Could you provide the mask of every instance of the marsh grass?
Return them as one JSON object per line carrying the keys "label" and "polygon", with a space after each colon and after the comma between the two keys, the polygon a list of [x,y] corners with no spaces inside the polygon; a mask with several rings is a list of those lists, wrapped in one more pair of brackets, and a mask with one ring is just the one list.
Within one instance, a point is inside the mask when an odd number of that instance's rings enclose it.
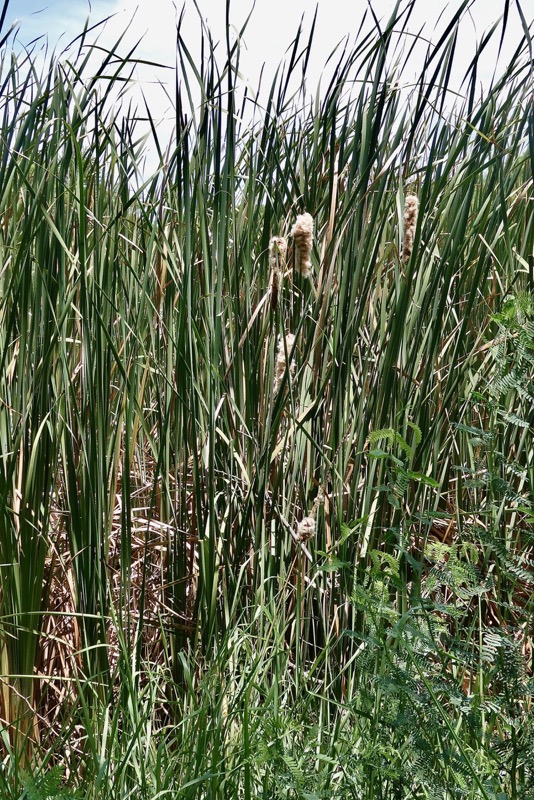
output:
{"label": "marsh grass", "polygon": [[[142,174],[143,143],[129,119],[115,116],[114,92],[131,67],[118,45],[104,53],[91,47],[89,31],[83,31],[72,59],[38,68],[36,58],[3,52],[0,155],[0,653],[1,791],[6,798],[91,797],[497,798],[534,796],[532,693],[533,280],[534,252],[532,69],[528,31],[504,73],[480,96],[476,68],[486,40],[473,55],[460,99],[447,111],[457,27],[465,2],[438,43],[428,47],[417,85],[398,90],[410,3],[337,56],[329,87],[308,104],[304,84],[313,36],[299,32],[262,105],[246,95],[239,79],[239,46],[229,41],[222,57],[204,30],[202,61],[196,65],[178,30],[177,130],[156,175]],[[276,303],[272,302],[273,237],[288,237],[305,212],[314,220],[309,266],[293,240],[278,262]],[[292,95],[289,87],[299,75],[303,89]]]}

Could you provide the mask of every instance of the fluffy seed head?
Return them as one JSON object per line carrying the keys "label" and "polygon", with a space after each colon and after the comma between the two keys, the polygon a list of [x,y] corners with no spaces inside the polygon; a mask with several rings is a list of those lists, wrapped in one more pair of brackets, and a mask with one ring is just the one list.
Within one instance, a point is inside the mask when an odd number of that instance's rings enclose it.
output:
{"label": "fluffy seed head", "polygon": [[309,213],[305,213],[297,216],[296,220],[291,232],[293,238],[296,246],[296,254],[295,269],[302,274],[303,277],[308,277],[312,265],[310,258],[313,241],[314,223],[313,218]]}
{"label": "fluffy seed head", "polygon": [[[277,350],[274,367],[274,372],[273,391],[276,394],[280,388],[286,369],[286,350],[289,357],[294,345],[295,337],[292,333],[288,333],[284,336],[279,336]],[[291,360],[288,366],[290,375],[293,375],[295,366],[294,360]]]}
{"label": "fluffy seed head", "polygon": [[405,199],[404,222],[404,232],[402,258],[405,263],[409,260],[413,249],[413,244],[417,219],[419,202],[417,196],[413,195],[407,195]]}
{"label": "fluffy seed head", "polygon": [[273,310],[277,307],[279,288],[286,267],[287,241],[284,237],[272,237],[270,241],[269,248],[270,281],[271,285],[271,306]]}
{"label": "fluffy seed head", "polygon": [[275,237],[270,238],[269,249],[269,259],[271,267],[275,266],[280,269],[284,269],[287,250],[287,240],[283,237]]}
{"label": "fluffy seed head", "polygon": [[298,523],[295,537],[298,542],[305,542],[314,536],[316,529],[316,523],[314,518],[310,516],[305,517]]}

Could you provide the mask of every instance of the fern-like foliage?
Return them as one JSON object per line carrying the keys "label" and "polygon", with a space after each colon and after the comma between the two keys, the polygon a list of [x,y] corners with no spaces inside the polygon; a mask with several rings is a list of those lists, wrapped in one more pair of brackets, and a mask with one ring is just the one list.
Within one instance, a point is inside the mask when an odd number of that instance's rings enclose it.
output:
{"label": "fern-like foliage", "polygon": [[58,766],[53,766],[45,772],[39,773],[38,775],[28,778],[21,800],[80,800],[80,795],[66,788],[64,782],[64,770]]}

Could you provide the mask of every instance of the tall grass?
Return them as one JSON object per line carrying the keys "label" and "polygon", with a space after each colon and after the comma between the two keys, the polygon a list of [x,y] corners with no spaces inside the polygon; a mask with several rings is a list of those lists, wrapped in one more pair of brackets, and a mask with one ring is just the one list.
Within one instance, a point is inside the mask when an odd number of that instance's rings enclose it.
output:
{"label": "tall grass", "polygon": [[[354,46],[337,54],[327,89],[309,101],[304,82],[314,37],[298,30],[287,58],[261,99],[248,96],[239,79],[239,40],[220,55],[206,29],[199,64],[178,31],[175,141],[157,144],[162,167],[149,178],[141,171],[145,144],[128,118],[117,118],[114,93],[132,64],[117,45],[103,54],[83,31],[71,58],[39,68],[36,56],[3,52],[0,155],[0,571],[0,781],[4,797],[473,798],[534,797],[532,701],[533,274],[534,252],[532,65],[528,25],[509,66],[480,94],[477,69],[488,40],[506,34],[506,15],[475,51],[458,100],[448,101],[457,32],[465,1],[436,45],[429,45],[416,86],[403,86],[410,4],[398,4],[389,20],[361,31]],[[314,218],[310,274],[300,267],[292,227],[303,212]],[[290,240],[286,257],[271,237]]]}

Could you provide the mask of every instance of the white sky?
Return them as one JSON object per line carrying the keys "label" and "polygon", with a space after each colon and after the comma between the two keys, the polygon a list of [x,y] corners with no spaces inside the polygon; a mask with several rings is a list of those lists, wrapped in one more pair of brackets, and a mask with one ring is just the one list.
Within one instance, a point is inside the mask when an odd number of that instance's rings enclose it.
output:
{"label": "white sky", "polygon": [[[326,60],[338,43],[358,30],[368,5],[367,0],[257,0],[245,34],[241,55],[241,70],[252,87],[256,86],[261,67],[265,62],[264,83],[268,86],[304,15],[304,32],[309,32],[316,6],[318,15],[308,81],[308,92],[314,91]],[[92,0],[91,20],[95,22],[110,14],[116,15],[107,25],[101,43],[108,44],[122,34],[130,24],[122,51],[142,37],[142,43],[136,51],[137,57],[175,67],[177,9],[186,8],[182,36],[198,55],[199,21],[194,0],[109,0]],[[63,46],[81,31],[89,10],[88,0],[18,0],[20,11],[43,9],[39,14],[22,15],[18,40],[26,43],[36,36],[46,34],[52,47],[59,39]],[[462,25],[460,43],[455,59],[458,76],[463,75],[482,33],[503,14],[505,0],[473,0]],[[171,99],[174,94],[174,69],[158,70],[152,67],[139,68],[138,77],[155,118],[164,120],[161,131],[163,141],[170,135],[174,113],[171,102],[157,83],[167,84]],[[446,6],[437,0],[416,0],[409,27],[412,32],[435,40],[462,0],[453,0]],[[517,7],[519,1],[529,24],[534,17],[531,0],[510,0],[510,16],[501,61],[507,61],[521,37],[522,29]],[[215,41],[220,41],[224,52],[226,0],[197,0],[201,15],[207,20]],[[236,30],[241,27],[252,8],[253,0],[231,0],[231,20]],[[387,22],[395,5],[395,0],[371,0],[376,16]],[[494,49],[487,54],[480,79],[488,81],[495,66],[497,34]],[[401,83],[410,83],[417,71],[417,59],[413,59],[413,74],[400,76]],[[16,12],[17,0],[12,0],[7,20],[12,21]],[[139,90],[134,90],[134,98],[140,98]],[[369,26],[373,20],[368,12]]]}
{"label": "white sky", "polygon": [[[177,9],[185,8],[184,36],[188,42],[198,41],[198,17],[194,0],[78,0],[11,0],[8,19],[16,17],[17,6],[21,11],[32,8],[39,13],[22,15],[19,39],[25,43],[34,36],[47,34],[51,45],[64,33],[63,42],[79,33],[91,7],[91,20],[96,21],[110,14],[116,18],[107,25],[106,40],[124,31],[133,16],[127,39],[133,41],[143,37],[140,49],[143,56],[174,66]],[[272,71],[280,61],[303,16],[305,30],[309,30],[316,6],[319,13],[314,43],[313,74],[319,77],[322,64],[338,43],[358,29],[369,4],[366,0],[257,0],[245,35],[242,56],[243,71],[253,83],[264,61]],[[469,11],[465,13],[462,29],[462,49],[466,64],[476,41],[486,29],[502,15],[506,0],[472,0]],[[435,38],[435,23],[442,17],[437,31],[442,30],[446,21],[461,4],[461,0],[452,0],[447,4],[434,0],[416,0],[410,23],[410,30],[417,34],[421,29],[430,38]],[[196,0],[203,18],[207,20],[215,40],[224,41],[226,0]],[[511,0],[507,39],[511,46],[522,35],[517,5],[519,1],[529,22],[534,18],[533,0]],[[240,28],[254,5],[253,0],[231,0],[231,21],[236,29]],[[380,19],[387,20],[393,11],[395,0],[372,0],[373,10]]]}

